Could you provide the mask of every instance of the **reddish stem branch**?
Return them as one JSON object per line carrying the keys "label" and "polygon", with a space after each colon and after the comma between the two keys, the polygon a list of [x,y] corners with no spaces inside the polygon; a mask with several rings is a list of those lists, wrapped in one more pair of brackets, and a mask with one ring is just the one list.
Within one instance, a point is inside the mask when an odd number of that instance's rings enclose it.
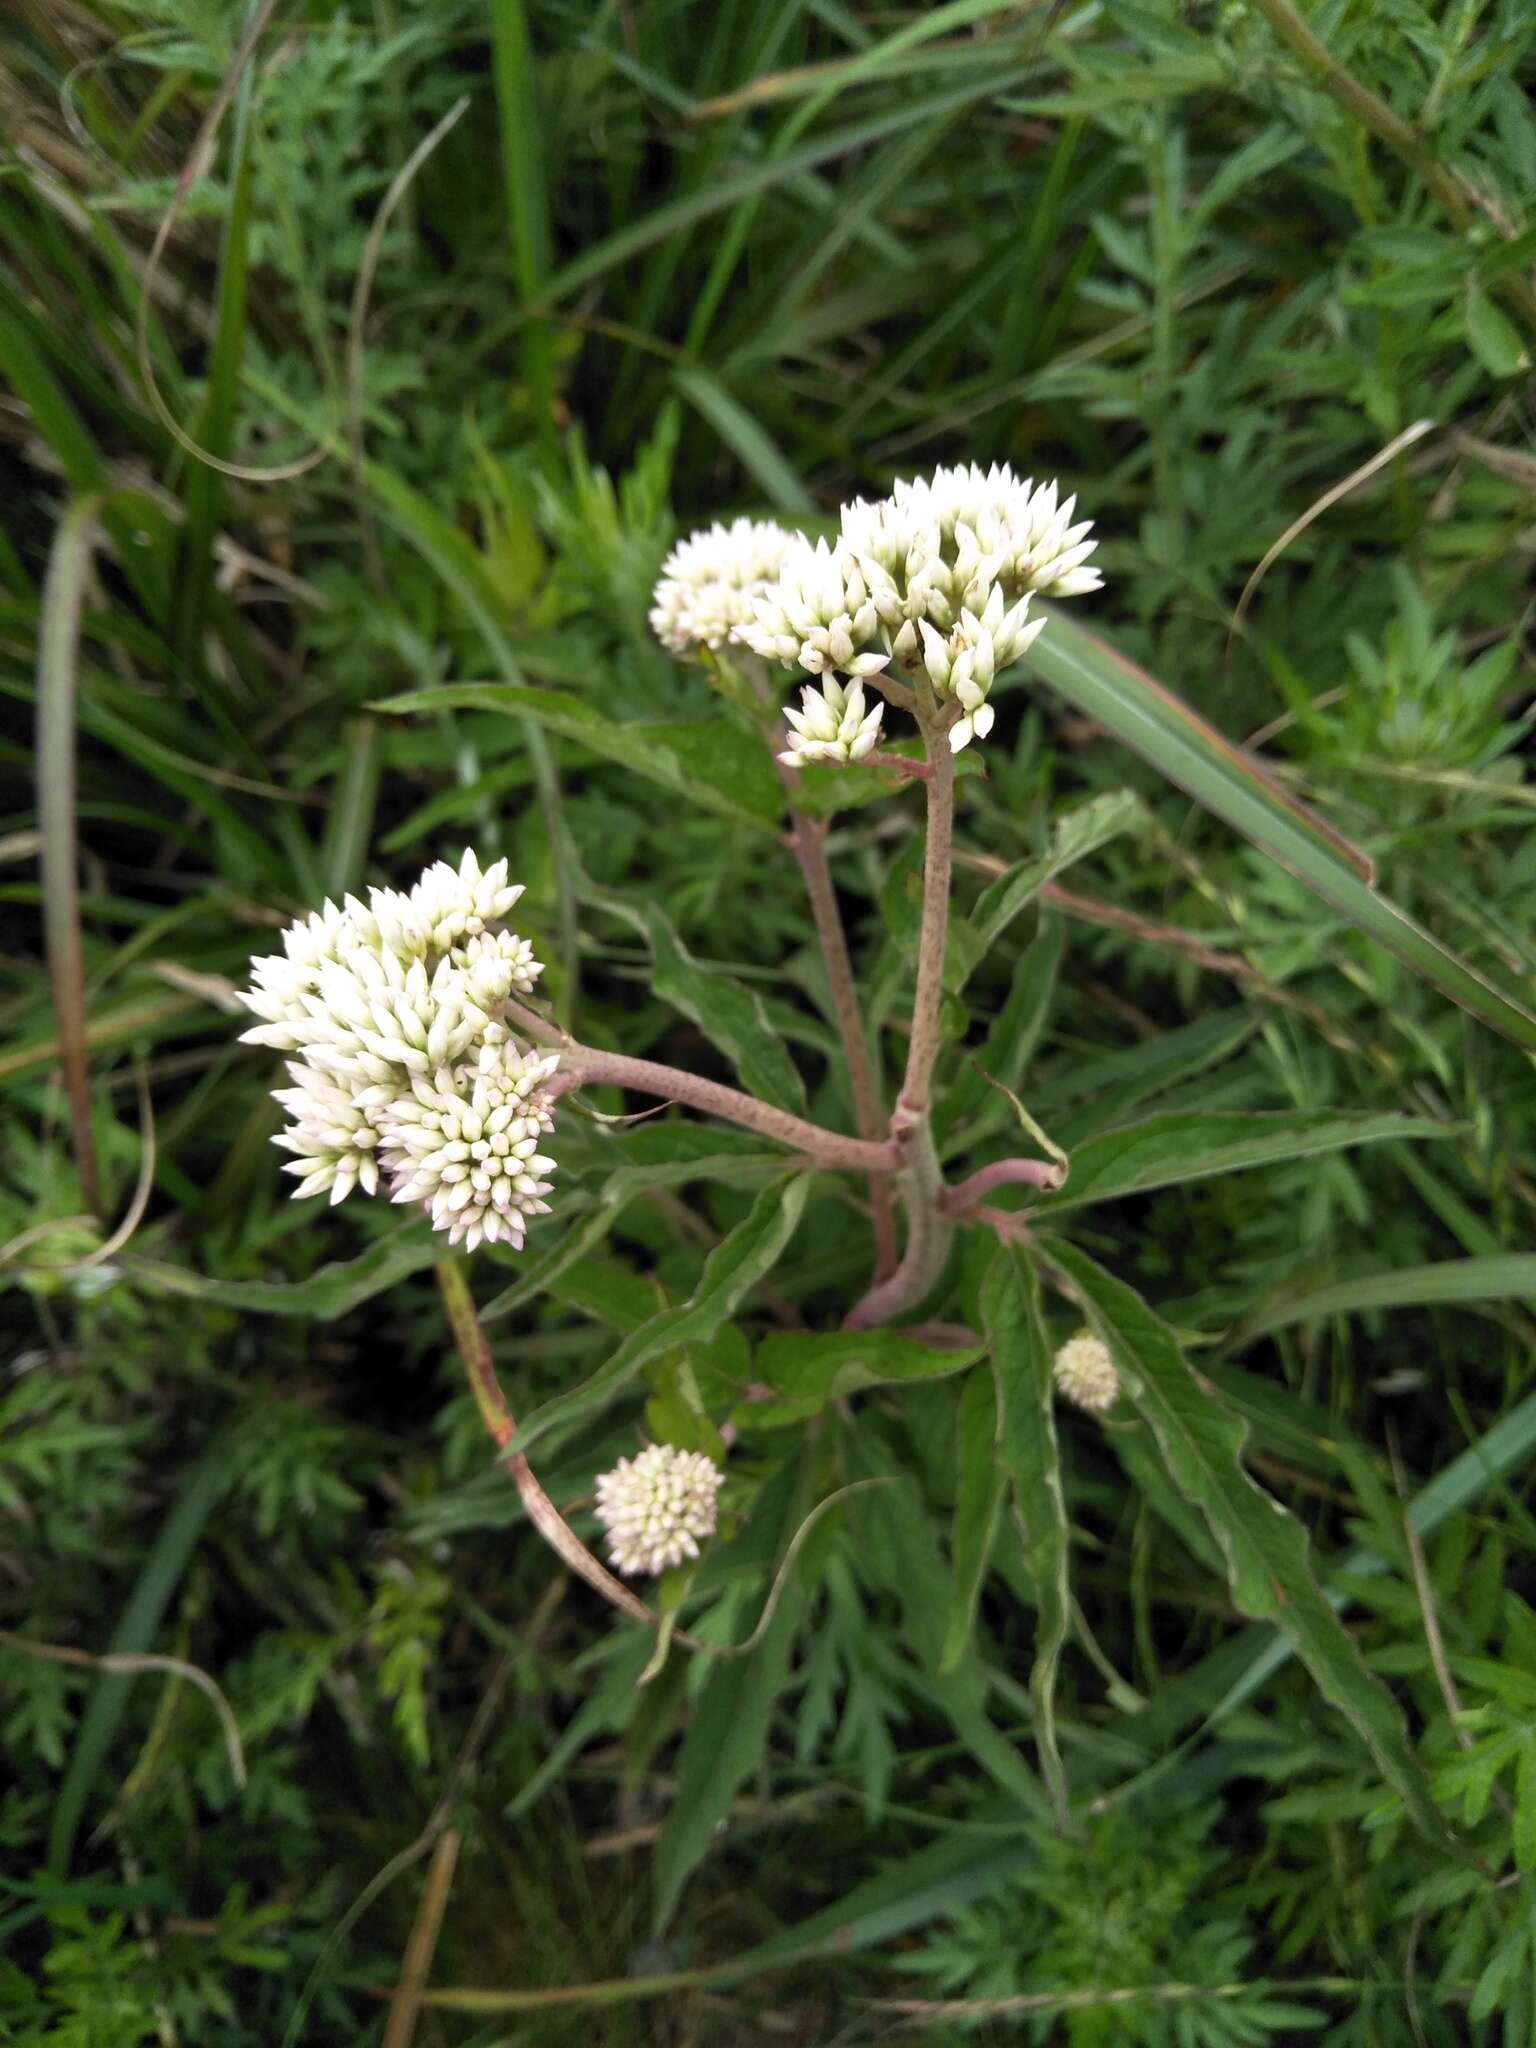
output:
{"label": "reddish stem branch", "polygon": [[1010,1184],[1021,1184],[1050,1191],[1061,1186],[1063,1178],[1062,1168],[1057,1162],[1019,1158],[997,1161],[977,1170],[964,1180],[943,1190],[938,1198],[939,1206],[945,1213],[958,1216],[972,1209],[997,1187]]}
{"label": "reddish stem branch", "polygon": [[926,781],[931,778],[931,771],[926,763],[880,748],[867,757],[870,765],[895,771],[909,780]]}
{"label": "reddish stem branch", "polygon": [[904,1149],[905,1161],[900,1184],[907,1221],[907,1238],[901,1262],[889,1276],[876,1284],[856,1305],[845,1320],[846,1329],[867,1329],[887,1324],[918,1303],[929,1293],[943,1271],[954,1228],[943,1207],[943,1174],[926,1114],[910,1119],[900,1107],[892,1120]]}
{"label": "reddish stem branch", "polygon": [[876,1141],[837,1134],[735,1089],[672,1066],[588,1047],[567,1038],[553,1023],[511,999],[505,1006],[508,1019],[534,1040],[559,1052],[561,1072],[582,1082],[606,1082],[667,1101],[678,1101],[755,1131],[804,1155],[820,1168],[877,1173],[895,1173],[902,1163],[897,1145],[891,1140]]}
{"label": "reddish stem branch", "polygon": [[482,1419],[518,1491],[531,1523],[565,1563],[622,1612],[655,1628],[659,1618],[601,1564],[571,1530],[538,1481],[524,1453],[508,1451],[517,1427],[498,1382],[487,1339],[475,1308],[462,1259],[446,1259],[436,1265],[437,1278],[454,1338]]}

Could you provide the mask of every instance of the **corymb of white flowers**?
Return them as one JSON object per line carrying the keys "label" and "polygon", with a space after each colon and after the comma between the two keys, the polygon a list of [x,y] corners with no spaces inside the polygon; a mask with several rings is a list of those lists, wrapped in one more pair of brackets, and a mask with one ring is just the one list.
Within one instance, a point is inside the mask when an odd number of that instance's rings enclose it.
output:
{"label": "corymb of white flowers", "polygon": [[934,718],[955,752],[991,731],[995,714],[988,697],[996,676],[1022,655],[1047,621],[1028,616],[1033,596],[1070,597],[1099,588],[1103,577],[1089,565],[1091,521],[1074,521],[1075,497],[1061,497],[1056,481],[1034,484],[1003,464],[986,471],[974,465],[938,469],[931,477],[897,482],[887,498],[844,505],[836,540],[815,542],[743,520],[693,536],[675,551],[657,588],[652,627],[674,652],[735,642],[767,661],[801,668],[822,681],[792,714],[786,761],[857,760],[879,742],[884,704],[850,718],[850,699],[862,707],[865,680],[903,704],[913,702],[902,673],[932,691]]}
{"label": "corymb of white flowers", "polygon": [[880,735],[884,706],[879,703],[867,711],[863,686],[856,680],[843,685],[829,675],[820,691],[808,686],[802,689],[802,709],[787,708],[784,715],[790,727],[788,750],[777,757],[788,766],[819,759],[838,761],[860,760],[875,749]]}
{"label": "corymb of white flowers", "polygon": [[522,1242],[527,1218],[544,1213],[554,1161],[540,1152],[540,1138],[554,1127],[549,1083],[558,1057],[518,1050],[501,1019],[509,996],[529,993],[542,969],[528,943],[503,923],[522,892],[500,860],[484,870],[468,850],[457,867],[436,862],[408,892],[372,888],[366,904],[350,895],[286,929],[282,953],[256,960],[243,1002],[261,1021],[242,1035],[248,1041],[288,1054],[289,1087],[273,1091],[292,1121],[274,1142],[295,1155],[285,1169],[300,1177],[296,1197],[328,1192],[334,1204],[358,1187],[371,1196],[385,1187],[397,1203],[419,1203],[453,1243]]}
{"label": "corymb of white flowers", "polygon": [[778,577],[785,555],[797,538],[774,523],[738,518],[728,526],[719,523],[678,543],[667,558],[655,589],[649,620],[656,637],[675,654],[696,654],[700,648],[719,650],[752,620],[756,600]]}
{"label": "corymb of white flowers", "polygon": [[627,1576],[654,1576],[698,1555],[700,1543],[714,1533],[717,1521],[717,1495],[725,1474],[707,1455],[654,1444],[600,1476],[596,1483],[596,1516],[607,1532],[609,1553],[617,1569]]}

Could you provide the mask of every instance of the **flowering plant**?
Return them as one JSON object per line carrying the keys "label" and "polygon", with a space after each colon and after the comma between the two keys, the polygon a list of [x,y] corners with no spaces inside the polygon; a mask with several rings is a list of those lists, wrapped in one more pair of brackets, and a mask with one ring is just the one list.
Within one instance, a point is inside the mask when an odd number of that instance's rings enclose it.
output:
{"label": "flowering plant", "polygon": [[[591,1115],[610,1133],[633,1120],[582,1100],[602,1088],[679,1111],[654,1131],[604,1139],[643,1163],[757,1190],[749,1211],[711,1253],[691,1297],[631,1326],[609,1363],[517,1424],[506,1402],[462,1256],[439,1259],[438,1280],[480,1413],[536,1527],[575,1573],[659,1640],[642,1676],[653,1677],[674,1645],[715,1658],[768,1652],[803,1542],[825,1512],[864,1488],[900,1485],[901,1471],[850,1429],[831,1485],[771,1455],[792,1425],[857,1418],[850,1398],[878,1385],[961,1380],[954,1617],[942,1655],[959,1661],[1011,1489],[1041,1612],[1032,1694],[1040,1771],[1059,1819],[1070,1810],[1051,1698],[1067,1628],[1067,1526],[1056,1447],[1056,1396],[1079,1428],[1147,1436],[1232,1563],[1234,1595],[1250,1605],[1279,1588],[1278,1621],[1330,1701],[1364,1736],[1405,1807],[1426,1830],[1441,1827],[1395,1713],[1308,1573],[1302,1530],[1240,1467],[1242,1429],[1185,1364],[1177,1334],[1060,1227],[1067,1213],[1179,1179],[1423,1132],[1401,1117],[1184,1115],[1094,1132],[1069,1155],[1020,1100],[1036,948],[985,1043],[964,1049],[966,982],[1028,904],[1061,892],[1057,874],[1144,816],[1130,792],[1100,796],[1053,823],[1044,846],[1011,868],[969,856],[987,885],[957,909],[959,757],[1000,737],[1003,690],[1026,675],[1114,714],[1166,771],[1258,819],[1254,837],[1276,853],[1300,843],[1336,895],[1369,864],[1128,664],[1131,717],[1101,683],[1117,661],[1049,607],[1101,587],[1090,526],[1058,484],[960,466],[842,506],[834,535],[813,539],[747,518],[692,534],[666,558],[649,613],[655,639],[717,687],[716,738],[750,763],[733,786],[698,784],[717,808],[746,790],[800,871],[816,935],[833,1063],[853,1129],[803,1113],[803,1077],[756,996],[694,963],[661,909],[607,894],[580,873],[576,848],[557,846],[569,938],[581,905],[634,923],[650,943],[658,989],[687,1013],[746,1084],[586,1042],[571,1026],[579,954],[566,945],[556,1002],[545,999],[545,965],[510,922],[522,894],[504,859],[433,863],[408,890],[376,889],[300,919],[253,972],[247,1039],[288,1057],[283,1146],[300,1195],[380,1194],[419,1210],[458,1252],[533,1259],[506,1298],[520,1302],[579,1267],[624,1199],[584,1197]],[[924,813],[918,900],[892,898],[887,914],[903,945],[861,988],[832,866],[829,821],[838,804],[887,804],[898,832],[919,789]],[[819,1329],[799,1323],[751,1341],[740,1329],[807,1215],[813,1184],[843,1271],[863,1273]],[[586,1498],[557,1507],[529,1455],[609,1416],[644,1376],[651,1396],[615,1463],[593,1457]],[[708,756],[671,754],[645,727],[609,731],[590,711],[532,708],[687,789]],[[733,1556],[773,1559],[759,1620],[742,1642],[721,1635]],[[703,1151],[690,1119],[734,1127],[744,1150]],[[575,1214],[551,1198],[558,1159],[575,1156]],[[714,1599],[707,1634],[679,1625],[689,1603]],[[665,1906],[689,1866],[681,1849],[663,1888]],[[881,1072],[888,1040],[900,1048],[893,1084]],[[1360,920],[1395,914],[1369,893]]]}

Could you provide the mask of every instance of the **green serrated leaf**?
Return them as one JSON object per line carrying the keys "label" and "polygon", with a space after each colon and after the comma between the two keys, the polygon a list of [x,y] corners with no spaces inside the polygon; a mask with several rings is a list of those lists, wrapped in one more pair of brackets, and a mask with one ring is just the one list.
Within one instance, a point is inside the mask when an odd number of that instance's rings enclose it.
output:
{"label": "green serrated leaf", "polygon": [[997,1399],[990,1374],[973,1368],[962,1387],[957,1438],[957,1489],[951,1536],[953,1579],[945,1638],[939,1664],[941,1674],[953,1669],[970,1645],[978,1600],[995,1538],[1003,1493],[1003,1475],[994,1453],[999,1420]]}
{"label": "green serrated leaf", "polygon": [[652,991],[691,1019],[732,1061],[747,1091],[786,1109],[804,1111],[805,1085],[781,1037],[771,1024],[759,995],[719,969],[702,967],[689,952],[665,912],[653,903],[639,903],[586,883],[582,896],[637,928],[645,937],[653,959]]}
{"label": "green serrated leaf", "polygon": [[399,1281],[433,1264],[443,1254],[443,1240],[422,1220],[413,1220],[392,1229],[355,1259],[325,1265],[304,1281],[291,1283],[219,1280],[156,1261],[135,1258],[127,1262],[137,1282],[152,1292],[194,1299],[259,1315],[295,1316],[327,1321],[340,1317]]}
{"label": "green serrated leaf", "polygon": [[755,831],[772,832],[782,810],[782,795],[765,748],[754,738],[722,719],[692,724],[622,724],[599,707],[568,693],[516,684],[475,682],[444,685],[379,701],[370,708],[399,716],[457,710],[517,716],[582,745],[592,752]]}
{"label": "green serrated leaf", "polygon": [[1277,1112],[1167,1112],[1084,1141],[1072,1155],[1070,1182],[1058,1193],[1047,1195],[1034,1205],[1032,1213],[1045,1216],[1170,1185],[1392,1139],[1455,1137],[1457,1126],[1391,1113],[1359,1116],[1325,1110]]}
{"label": "green serrated leaf", "polygon": [[809,1190],[809,1175],[799,1174],[762,1191],[748,1217],[710,1252],[696,1291],[688,1303],[664,1309],[624,1340],[612,1357],[583,1383],[552,1398],[528,1418],[510,1448],[526,1451],[552,1431],[598,1413],[638,1376],[645,1363],[665,1351],[711,1337],[778,1260],[799,1221]]}
{"label": "green serrated leaf", "polygon": [[1098,796],[1062,815],[1053,826],[1047,851],[1018,864],[985,888],[968,919],[980,941],[980,957],[990,951],[1017,916],[1055,876],[1123,833],[1138,830],[1148,822],[1149,814],[1143,800],[1132,791],[1122,790]]}
{"label": "green serrated leaf", "polygon": [[1001,1247],[987,1271],[981,1290],[981,1317],[989,1340],[997,1394],[996,1462],[1012,1483],[1015,1509],[1022,1526],[1026,1561],[1034,1582],[1037,1613],[1035,1645],[1030,1684],[1040,1765],[1058,1825],[1065,1824],[1069,1793],[1056,1735],[1055,1687],[1070,1618],[1069,1561],[1070,1535],[1055,1427],[1050,1345],[1041,1311],[1039,1283],[1031,1263],[1017,1247]]}
{"label": "green serrated leaf", "polygon": [[1224,1554],[1233,1597],[1246,1614],[1272,1620],[1285,1633],[1329,1703],[1347,1718],[1425,1836],[1460,1856],[1464,1852],[1433,1800],[1426,1778],[1414,1756],[1397,1706],[1367,1668],[1360,1651],[1312,1576],[1305,1532],[1281,1504],[1252,1480],[1241,1463],[1246,1427],[1190,1372],[1172,1332],[1133,1291],[1074,1246],[1056,1244],[1049,1256],[1072,1283],[1090,1323],[1113,1353],[1124,1391],[1151,1430],[1175,1483],[1202,1515]]}
{"label": "green serrated leaf", "polygon": [[745,1403],[733,1418],[741,1428],[781,1427],[819,1412],[830,1400],[875,1385],[941,1378],[973,1366],[985,1353],[980,1345],[941,1350],[887,1328],[864,1332],[810,1333],[773,1333],[758,1346],[755,1362],[756,1375],[780,1397],[774,1401]]}

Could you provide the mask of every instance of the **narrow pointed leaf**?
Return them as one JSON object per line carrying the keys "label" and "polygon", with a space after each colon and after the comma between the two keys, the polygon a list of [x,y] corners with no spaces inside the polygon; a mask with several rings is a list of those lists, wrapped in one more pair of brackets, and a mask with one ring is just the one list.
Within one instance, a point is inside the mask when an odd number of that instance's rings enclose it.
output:
{"label": "narrow pointed leaf", "polygon": [[1458,1127],[1394,1113],[1351,1115],[1328,1110],[1278,1112],[1167,1112],[1085,1140],[1072,1154],[1070,1181],[1060,1192],[1044,1197],[1031,1212],[1043,1216],[1168,1186],[1386,1140],[1456,1136]]}
{"label": "narrow pointed leaf", "polygon": [[708,809],[761,832],[772,830],[783,801],[766,750],[747,734],[721,720],[695,726],[623,724],[597,706],[566,692],[521,685],[477,682],[445,685],[380,701],[373,709],[399,715],[459,710],[519,716]]}
{"label": "narrow pointed leaf", "polygon": [[[669,1924],[685,1883],[709,1850],[727,1816],[736,1791],[761,1762],[773,1709],[785,1680],[792,1641],[801,1616],[802,1597],[791,1580],[773,1615],[764,1637],[749,1656],[717,1659],[705,1680],[678,1760],[676,1797],[655,1852],[655,1923],[659,1932]],[[783,1505],[765,1490],[759,1508]]]}
{"label": "narrow pointed leaf", "polygon": [[957,1449],[957,1489],[951,1536],[952,1582],[946,1631],[939,1667],[941,1674],[952,1670],[970,1645],[978,1602],[995,1538],[1004,1488],[1002,1471],[994,1454],[999,1417],[997,1399],[990,1376],[980,1367],[969,1374],[961,1391]]}
{"label": "narrow pointed leaf", "polygon": [[730,448],[776,510],[792,518],[813,518],[817,509],[795,470],[758,420],[712,373],[693,363],[673,372],[673,383]]}
{"label": "narrow pointed leaf", "polygon": [[974,1365],[985,1353],[980,1344],[944,1350],[886,1328],[867,1331],[814,1334],[799,1332],[772,1335],[759,1344],[754,1361],[758,1378],[775,1390],[776,1400],[743,1404],[733,1419],[743,1428],[779,1427],[814,1415],[831,1400],[874,1386],[946,1377]]}
{"label": "narrow pointed leaf", "polygon": [[1277,1329],[1332,1315],[1351,1315],[1381,1309],[1512,1299],[1536,1300],[1536,1256],[1510,1254],[1441,1262],[1357,1276],[1293,1297],[1273,1302],[1245,1321],[1232,1339],[1236,1350]]}
{"label": "narrow pointed leaf", "polygon": [[1133,1291],[1072,1245],[1052,1245],[1050,1256],[1075,1287],[1088,1320],[1113,1353],[1124,1391],[1154,1436],[1173,1481],[1203,1516],[1225,1559],[1233,1598],[1251,1618],[1272,1620],[1285,1634],[1329,1703],[1350,1722],[1421,1831],[1445,1847],[1459,1849],[1414,1756],[1397,1706],[1367,1668],[1361,1652],[1313,1577],[1305,1532],[1279,1501],[1254,1483],[1241,1462],[1247,1428],[1191,1373],[1172,1332]]}
{"label": "narrow pointed leaf", "polygon": [[1041,1313],[1039,1283],[1032,1266],[1017,1247],[1001,1247],[982,1283],[981,1314],[991,1347],[998,1402],[997,1465],[1012,1483],[1015,1508],[1023,1528],[1025,1555],[1035,1586],[1037,1620],[1030,1688],[1041,1771],[1060,1826],[1067,1815],[1068,1789],[1056,1735],[1055,1696],[1057,1673],[1069,1626],[1069,1528],[1055,1428],[1050,1344]]}
{"label": "narrow pointed leaf", "polygon": [[611,1174],[590,1214],[562,1228],[536,1258],[519,1257],[520,1277],[479,1312],[483,1324],[500,1318],[533,1300],[607,1238],[620,1212],[631,1202],[652,1193],[702,1180],[730,1186],[754,1187],[782,1177],[785,1162],[783,1152],[731,1152],[703,1153],[682,1160],[624,1167]]}
{"label": "narrow pointed leaf", "polygon": [[552,1398],[528,1418],[511,1448],[526,1451],[555,1429],[598,1413],[637,1377],[644,1365],[665,1351],[708,1340],[735,1311],[748,1293],[774,1267],[798,1224],[808,1193],[810,1176],[801,1174],[764,1189],[747,1218],[711,1251],[695,1293],[688,1302],[665,1309],[624,1340],[610,1359],[583,1383]]}
{"label": "narrow pointed leaf", "polygon": [[412,1220],[391,1230],[356,1258],[323,1266],[305,1280],[292,1283],[212,1278],[158,1261],[133,1259],[128,1262],[137,1283],[154,1292],[234,1308],[250,1314],[335,1320],[402,1279],[426,1268],[443,1254],[443,1240],[422,1220]]}
{"label": "narrow pointed leaf", "polygon": [[1046,1028],[1063,950],[1062,920],[1046,915],[1035,938],[1019,956],[1007,1000],[993,1022],[979,1053],[965,1061],[957,1078],[939,1104],[935,1121],[943,1158],[973,1146],[980,1138],[1007,1127],[1010,1115],[1006,1102],[988,1082],[998,1082],[1015,1092]]}
{"label": "narrow pointed leaf", "polygon": [[1048,849],[1013,866],[984,890],[971,912],[970,922],[979,934],[983,956],[1050,880],[1116,837],[1146,825],[1149,816],[1145,804],[1133,791],[1119,790],[1094,798],[1059,817],[1052,830]]}
{"label": "narrow pointed leaf", "polygon": [[666,913],[655,903],[636,902],[583,880],[582,897],[630,924],[644,935],[653,957],[653,993],[688,1017],[731,1060],[747,1092],[792,1111],[804,1111],[805,1087],[781,1037],[769,1020],[761,998],[750,987],[718,969],[701,966],[689,952]]}

